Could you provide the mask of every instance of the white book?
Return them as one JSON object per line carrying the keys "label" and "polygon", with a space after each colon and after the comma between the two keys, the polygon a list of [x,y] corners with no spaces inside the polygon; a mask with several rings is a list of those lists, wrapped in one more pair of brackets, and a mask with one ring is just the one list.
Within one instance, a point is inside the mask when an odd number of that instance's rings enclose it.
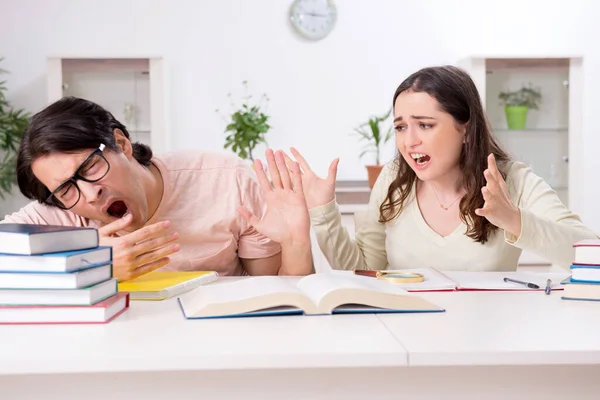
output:
{"label": "white book", "polygon": [[90,286],[78,289],[0,289],[0,305],[5,306],[64,306],[87,305],[93,305],[117,293],[118,292],[117,279],[115,278]]}
{"label": "white book", "polygon": [[403,313],[426,312],[440,312],[445,310],[416,295],[398,287],[376,280],[360,280],[332,274],[313,274],[299,279],[290,277],[270,276],[250,277],[230,282],[205,285],[178,297],[183,314],[188,319],[296,314],[313,315],[325,315],[347,313],[371,313],[386,312]]}
{"label": "white book", "polygon": [[575,253],[573,264],[592,265],[600,265],[600,239],[588,239],[586,240],[582,240],[577,242],[573,245]]}

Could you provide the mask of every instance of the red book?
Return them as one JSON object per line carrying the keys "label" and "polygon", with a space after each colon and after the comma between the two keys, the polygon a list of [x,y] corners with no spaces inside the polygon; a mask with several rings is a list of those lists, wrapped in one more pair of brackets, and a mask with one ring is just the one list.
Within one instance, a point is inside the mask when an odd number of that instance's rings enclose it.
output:
{"label": "red book", "polygon": [[126,310],[129,306],[129,292],[119,292],[108,298],[91,306],[4,306],[0,306],[0,324],[101,324],[108,323]]}
{"label": "red book", "polygon": [[573,262],[573,264],[578,265],[589,265],[596,266],[600,265],[600,239],[589,239],[576,242],[573,246],[574,247],[575,255]]}

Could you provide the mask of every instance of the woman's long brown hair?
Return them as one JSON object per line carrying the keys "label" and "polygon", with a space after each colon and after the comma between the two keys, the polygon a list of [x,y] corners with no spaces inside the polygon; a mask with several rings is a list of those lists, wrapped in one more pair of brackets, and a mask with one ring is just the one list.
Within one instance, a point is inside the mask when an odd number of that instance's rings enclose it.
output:
{"label": "woman's long brown hair", "polygon": [[[505,167],[510,158],[501,148],[491,131],[475,84],[466,72],[454,66],[426,67],[409,76],[397,89],[393,98],[393,108],[398,96],[405,91],[424,92],[436,99],[442,111],[449,113],[459,125],[466,124],[466,135],[459,162],[463,180],[458,185],[467,189],[467,193],[460,201],[460,218],[467,226],[467,236],[483,244],[488,240],[490,233],[498,228],[486,219],[475,214],[475,210],[483,206],[484,201],[481,189],[487,184],[483,173],[487,166],[488,154],[493,153],[503,178],[506,179]],[[385,199],[380,208],[380,223],[392,221],[401,212],[410,193],[417,180],[416,174],[398,151],[395,161],[398,171],[396,178],[390,185]]]}

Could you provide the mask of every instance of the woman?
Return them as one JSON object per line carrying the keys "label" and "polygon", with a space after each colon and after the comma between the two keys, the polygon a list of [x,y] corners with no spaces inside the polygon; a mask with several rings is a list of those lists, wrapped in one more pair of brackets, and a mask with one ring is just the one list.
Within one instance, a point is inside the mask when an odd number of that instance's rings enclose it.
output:
{"label": "woman", "polygon": [[[491,133],[475,84],[465,72],[452,66],[423,68],[409,77],[396,90],[393,100],[396,143],[399,153],[394,161],[385,166],[371,193],[367,216],[352,241],[341,222],[341,216],[335,200],[335,179],[338,160],[333,160],[327,179],[317,177],[303,157],[293,148],[292,153],[299,162],[303,172],[303,185],[312,224],[322,251],[333,269],[400,269],[432,266],[442,270],[506,271],[516,269],[522,249],[541,255],[558,265],[569,267],[573,258],[573,243],[581,239],[597,238],[596,234],[584,226],[579,218],[565,207],[551,187],[522,163],[511,161]],[[281,183],[276,173],[273,179],[275,186]]]}

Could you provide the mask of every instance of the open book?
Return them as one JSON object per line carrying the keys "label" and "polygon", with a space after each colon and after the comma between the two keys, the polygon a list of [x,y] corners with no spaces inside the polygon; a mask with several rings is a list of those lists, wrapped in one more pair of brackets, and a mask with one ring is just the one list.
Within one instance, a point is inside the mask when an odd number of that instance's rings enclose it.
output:
{"label": "open book", "polygon": [[[505,272],[497,271],[484,272],[466,271],[444,271],[444,274],[456,282],[457,290],[477,290],[510,291],[545,291],[547,280],[551,279],[551,290],[561,290],[565,287],[561,282],[570,275],[568,271],[562,272],[540,272],[518,271],[509,271]],[[530,283],[537,285],[537,288],[530,288],[520,283],[516,283],[511,281],[504,281],[504,278]]]}
{"label": "open book", "polygon": [[[381,271],[386,273],[403,272],[410,272],[422,274],[424,278],[423,282],[407,283],[388,283],[388,285],[398,286],[409,292],[449,291],[484,290],[507,291],[544,291],[548,279],[552,280],[551,290],[562,290],[565,286],[560,282],[570,275],[569,271],[561,272],[500,271],[441,271],[434,268],[416,268],[401,270],[389,270]],[[354,275],[352,271],[332,271],[331,274],[342,276],[353,276],[358,280],[363,281],[376,280],[376,278],[364,276]],[[530,288],[522,284],[511,282],[505,282],[504,278],[533,283],[539,286],[539,289]]]}
{"label": "open book", "polygon": [[440,312],[445,310],[401,288],[375,280],[370,281],[329,274],[313,274],[302,278],[271,276],[265,276],[245,278],[231,282],[224,282],[202,286],[177,298],[184,316],[189,319],[225,317],[238,317],[295,314],[316,315],[346,313],[363,313],[394,312],[398,313],[427,312]]}

